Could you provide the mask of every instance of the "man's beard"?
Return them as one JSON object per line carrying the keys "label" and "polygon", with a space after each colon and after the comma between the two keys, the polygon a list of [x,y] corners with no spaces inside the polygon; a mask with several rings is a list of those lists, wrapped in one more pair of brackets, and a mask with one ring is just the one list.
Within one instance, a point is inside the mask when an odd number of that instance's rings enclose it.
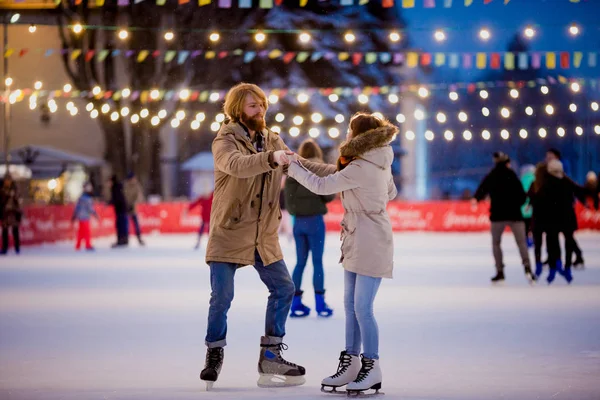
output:
{"label": "man's beard", "polygon": [[242,113],[242,117],[241,119],[244,124],[252,131],[261,131],[266,128],[266,123],[264,119],[265,118],[261,116],[251,117],[244,113]]}

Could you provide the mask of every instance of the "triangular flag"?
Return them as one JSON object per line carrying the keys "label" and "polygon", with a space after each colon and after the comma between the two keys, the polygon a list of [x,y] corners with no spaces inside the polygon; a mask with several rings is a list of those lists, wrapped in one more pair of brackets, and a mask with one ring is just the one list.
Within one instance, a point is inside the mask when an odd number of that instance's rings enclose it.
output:
{"label": "triangular flag", "polygon": [[299,52],[296,58],[296,61],[300,63],[301,63],[307,60],[309,56],[309,53],[307,52]]}
{"label": "triangular flag", "polygon": [[529,65],[529,57],[527,53],[519,53],[518,58],[518,68],[522,70],[524,70],[528,69]]}
{"label": "triangular flag", "polygon": [[96,0],[96,6],[98,7],[102,7],[104,4],[104,0]]}
{"label": "triangular flag", "polygon": [[347,52],[340,52],[338,55],[338,59],[341,61],[346,61],[350,56],[351,55]]}
{"label": "triangular flag", "polygon": [[476,68],[478,69],[482,69],[486,68],[487,62],[487,54],[485,53],[480,53],[482,52],[476,54]]}
{"label": "triangular flag", "polygon": [[89,50],[86,52],[85,61],[88,62],[93,58],[95,51],[93,50]]}
{"label": "triangular flag", "polygon": [[205,59],[212,59],[216,57],[216,55],[215,51],[207,51],[205,54]]}
{"label": "triangular flag", "polygon": [[583,53],[581,52],[574,52],[574,55],[573,64],[575,68],[580,68],[582,59],[583,57]]}
{"label": "triangular flag", "polygon": [[81,49],[73,49],[71,52],[71,58],[72,60],[76,60],[79,56],[81,53]]}
{"label": "triangular flag", "polygon": [[101,62],[105,60],[108,55],[110,51],[108,50],[102,50],[98,55],[97,61]]}
{"label": "triangular flag", "polygon": [[239,0],[238,7],[241,8],[251,8],[252,4],[252,0]]}
{"label": "triangular flag", "polygon": [[561,52],[560,55],[560,66],[562,69],[566,69],[570,68],[570,56],[569,52]]}
{"label": "triangular flag", "polygon": [[156,4],[159,6],[164,6],[166,4],[166,0],[156,0]]}
{"label": "triangular flag", "polygon": [[441,66],[445,64],[445,54],[443,53],[435,53],[434,56],[434,62],[435,66]]}
{"label": "triangular flag", "polygon": [[415,4],[415,0],[402,0],[402,8],[414,8]]}
{"label": "triangular flag", "polygon": [[273,8],[273,0],[259,0],[259,8],[268,9],[269,9]]}
{"label": "triangular flag", "polygon": [[445,8],[449,8],[452,7],[452,0],[444,0],[444,6]]}
{"label": "triangular flag", "polygon": [[21,49],[19,53],[19,57],[23,57],[24,55],[28,53],[29,49],[25,48],[24,48],[22,49]]}
{"label": "triangular flag", "polygon": [[4,56],[6,58],[10,57],[14,52],[14,51],[15,50],[10,48],[5,51]]}
{"label": "triangular flag", "polygon": [[205,6],[211,4],[212,0],[198,0],[199,7],[200,6]]}
{"label": "triangular flag", "polygon": [[[359,0],[359,5],[364,5],[369,3],[369,0]],[[392,4],[393,2],[393,0],[392,0]],[[324,0],[320,0],[322,1]],[[387,0],[383,0],[385,1]]]}
{"label": "triangular flag", "polygon": [[377,60],[377,53],[373,52],[368,52],[370,53],[366,53],[365,58],[365,62],[368,64],[372,64],[376,62]]}
{"label": "triangular flag", "polygon": [[473,2],[473,0],[464,0],[464,6],[467,7],[471,6]]}
{"label": "triangular flag", "polygon": [[170,50],[166,52],[165,57],[165,58],[164,62],[167,63],[173,60],[177,53],[177,51],[171,50]]}
{"label": "triangular flag", "polygon": [[52,49],[47,49],[45,52],[44,56],[47,57],[51,55],[52,55],[54,50]]}
{"label": "triangular flag", "polygon": [[597,53],[595,52],[590,52],[588,55],[588,66],[591,67],[596,67],[597,63]]}
{"label": "triangular flag", "polygon": [[229,54],[229,52],[227,51],[220,51],[218,54],[218,58],[221,59],[222,59],[226,58]]}
{"label": "triangular flag", "polygon": [[129,4],[129,0],[118,0],[117,5],[120,6],[128,6]]}
{"label": "triangular flag", "polygon": [[230,0],[219,0],[218,3],[218,7],[221,8],[231,8],[232,4],[232,1]]}
{"label": "triangular flag", "polygon": [[281,50],[277,49],[272,49],[268,56],[271,59],[277,59],[281,57],[283,53]]}
{"label": "triangular flag", "polygon": [[340,5],[345,6],[349,6],[353,5],[353,0],[340,0]]}
{"label": "triangular flag", "polygon": [[308,1],[309,0],[300,0],[300,7],[305,7]]}
{"label": "triangular flag", "polygon": [[408,52],[407,55],[407,65],[409,68],[413,68],[417,67],[418,63],[418,53],[414,52]]}
{"label": "triangular flag", "polygon": [[[385,8],[390,8],[394,7],[394,0],[383,0],[382,3],[382,7]],[[368,1],[369,0],[365,1],[360,0],[359,3],[360,4],[366,4]]]}
{"label": "triangular flag", "polygon": [[390,62],[392,58],[391,54],[387,52],[383,52],[385,53],[380,53],[380,55],[379,55],[381,63],[386,64]]}
{"label": "triangular flag", "polygon": [[189,0],[178,0],[178,5],[182,5],[187,4],[191,1]]}
{"label": "triangular flag", "polygon": [[435,6],[435,0],[424,0],[424,8],[434,8]]}
{"label": "triangular flag", "polygon": [[463,60],[463,64],[462,62],[463,68],[468,69],[472,68],[472,55],[468,53],[464,53],[462,58]]}
{"label": "triangular flag", "polygon": [[556,67],[556,54],[553,52],[547,52],[546,55],[546,68],[551,69],[555,69]]}
{"label": "triangular flag", "polygon": [[179,65],[183,64],[187,58],[189,54],[189,51],[187,51],[183,50],[185,51],[180,51],[178,55],[178,61],[177,61]]}
{"label": "triangular flag", "polygon": [[246,52],[244,56],[244,61],[245,63],[249,63],[251,61],[255,58],[256,52],[248,51],[250,52]]}
{"label": "triangular flag", "polygon": [[493,69],[499,69],[500,67],[500,54],[498,53],[492,53],[490,57],[490,67]]}
{"label": "triangular flag", "polygon": [[534,69],[539,69],[541,66],[541,55],[539,52],[535,52],[532,54],[531,65]]}
{"label": "triangular flag", "polygon": [[289,63],[295,58],[296,54],[295,52],[286,52],[286,53],[283,58],[283,62],[287,64]]}
{"label": "triangular flag", "polygon": [[515,67],[515,57],[514,53],[510,52],[504,54],[504,68],[507,70],[513,70]]}
{"label": "triangular flag", "polygon": [[362,59],[363,55],[362,53],[353,53],[352,56],[352,61],[354,65],[359,65]]}
{"label": "triangular flag", "polygon": [[458,68],[459,66],[459,55],[456,53],[451,53],[449,56],[449,67],[452,68]]}
{"label": "triangular flag", "polygon": [[432,59],[431,54],[429,53],[422,53],[420,59],[422,67],[423,66],[427,66],[431,65]]}
{"label": "triangular flag", "polygon": [[147,57],[149,55],[149,51],[147,50],[142,50],[138,53],[137,62],[139,63],[143,62]]}

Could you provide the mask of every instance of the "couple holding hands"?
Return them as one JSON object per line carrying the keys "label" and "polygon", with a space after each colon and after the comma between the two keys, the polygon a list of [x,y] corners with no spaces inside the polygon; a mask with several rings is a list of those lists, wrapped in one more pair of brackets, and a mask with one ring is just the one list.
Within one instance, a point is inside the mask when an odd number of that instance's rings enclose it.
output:
{"label": "couple holding hands", "polygon": [[308,161],[291,152],[281,138],[266,127],[265,116],[268,106],[267,98],[259,86],[242,82],[231,89],[225,99],[224,110],[229,121],[221,127],[212,145],[215,167],[215,189],[210,223],[211,229],[206,254],[206,261],[210,267],[211,292],[206,339],[207,350],[205,367],[200,376],[209,389],[217,379],[223,363],[227,329],[227,314],[234,296],[234,276],[237,268],[252,264],[270,293],[266,310],[265,335],[261,337],[258,367],[259,376],[258,385],[262,387],[302,385],[305,381],[305,368],[283,359],[285,326],[295,292],[295,288],[279,245],[278,231],[281,215],[278,203],[282,176],[286,173],[315,194],[324,195],[340,193],[344,210],[341,237],[341,262],[344,269],[344,300],[346,323],[345,348],[340,355],[337,373],[322,380],[323,390],[334,391],[337,387],[346,386],[347,391],[359,393],[372,389],[377,391],[381,388],[382,376],[379,360],[379,334],[373,311],[373,303],[383,277],[392,279],[393,259],[393,242],[392,229],[385,205],[397,195],[391,172],[393,153],[390,144],[399,130],[387,121],[367,113],[356,113],[350,120],[347,137],[340,147],[340,156],[335,166]]}

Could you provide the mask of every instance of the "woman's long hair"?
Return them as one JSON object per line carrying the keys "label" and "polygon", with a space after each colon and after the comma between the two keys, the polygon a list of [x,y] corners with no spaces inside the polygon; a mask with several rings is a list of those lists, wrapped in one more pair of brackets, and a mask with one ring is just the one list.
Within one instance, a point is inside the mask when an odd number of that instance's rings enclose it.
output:
{"label": "woman's long hair", "polygon": [[314,140],[310,139],[306,139],[306,140],[302,142],[299,148],[298,153],[299,156],[305,159],[317,158],[322,161],[323,159],[323,153],[320,147]]}

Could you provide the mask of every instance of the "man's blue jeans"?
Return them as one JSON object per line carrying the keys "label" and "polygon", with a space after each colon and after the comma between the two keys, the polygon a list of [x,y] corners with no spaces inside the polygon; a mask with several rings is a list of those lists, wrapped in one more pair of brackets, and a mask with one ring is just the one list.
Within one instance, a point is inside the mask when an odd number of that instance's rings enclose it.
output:
{"label": "man's blue jeans", "polygon": [[313,271],[313,288],[316,293],[324,293],[324,280],[323,257],[325,242],[325,228],[324,217],[321,215],[314,216],[297,216],[293,229],[296,246],[297,259],[297,263],[292,275],[296,290],[300,292],[304,270],[308,260],[309,252],[312,252]]}
{"label": "man's blue jeans", "polygon": [[346,350],[348,354],[359,356],[362,344],[364,357],[371,359],[379,359],[379,336],[378,327],[373,312],[373,303],[382,279],[357,274],[346,270],[344,275],[345,279],[345,288],[344,301],[346,317]]}
{"label": "man's blue jeans", "polygon": [[[281,260],[266,266],[263,263],[258,252],[256,250],[254,267],[259,274],[260,278],[267,287],[270,293],[267,304],[265,326],[265,336],[283,337],[285,333],[285,325],[295,291],[295,287],[291,278],[285,262]],[[239,264],[216,262],[209,263],[211,272],[211,296],[208,317],[208,325],[205,343],[210,348],[226,346],[227,322],[227,314],[234,296],[234,276]]]}

